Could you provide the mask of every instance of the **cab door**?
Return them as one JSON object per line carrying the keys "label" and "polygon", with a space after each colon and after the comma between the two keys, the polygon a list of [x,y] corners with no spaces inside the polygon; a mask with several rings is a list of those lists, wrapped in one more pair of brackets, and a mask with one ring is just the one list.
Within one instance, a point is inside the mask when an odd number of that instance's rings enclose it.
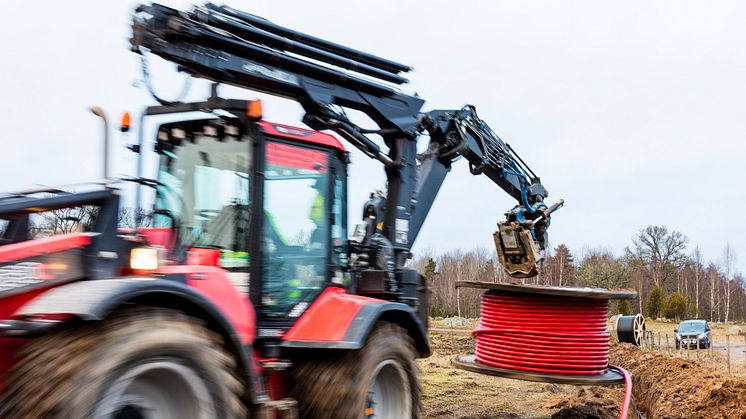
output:
{"label": "cab door", "polygon": [[331,283],[342,283],[343,266],[346,261],[345,195],[344,168],[334,149],[264,135],[258,152],[264,157],[257,164],[256,189],[259,194],[255,206],[254,228],[257,232],[254,243],[258,264],[252,267],[251,296],[266,337],[278,337],[300,317],[321,292]]}

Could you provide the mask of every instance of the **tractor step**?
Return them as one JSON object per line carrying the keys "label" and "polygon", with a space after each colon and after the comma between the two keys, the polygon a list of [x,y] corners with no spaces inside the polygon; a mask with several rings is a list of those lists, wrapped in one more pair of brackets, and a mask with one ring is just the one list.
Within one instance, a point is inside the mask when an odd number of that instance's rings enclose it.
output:
{"label": "tractor step", "polygon": [[262,410],[265,418],[288,419],[298,419],[297,401],[294,399],[286,398],[284,399],[268,401],[262,404]]}

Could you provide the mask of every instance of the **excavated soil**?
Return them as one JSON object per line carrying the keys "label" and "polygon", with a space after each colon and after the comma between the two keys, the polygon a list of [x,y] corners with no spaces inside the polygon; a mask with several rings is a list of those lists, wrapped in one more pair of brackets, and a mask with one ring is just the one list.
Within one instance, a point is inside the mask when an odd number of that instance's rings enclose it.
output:
{"label": "excavated soil", "polygon": [[[454,355],[473,353],[473,340],[468,330],[452,333],[431,332],[433,354],[430,358],[419,360],[423,390],[424,416],[428,418],[495,418],[618,419],[620,405],[623,398],[623,386],[600,387],[559,385],[529,382],[477,374],[457,369],[449,364]],[[613,344],[610,353],[610,363],[621,366],[632,373],[634,398],[628,419],[685,418],[746,418],[746,378],[721,374],[696,362],[645,351],[628,344]]]}
{"label": "excavated soil", "polygon": [[723,375],[710,368],[694,362],[647,352],[629,344],[613,345],[610,354],[610,362],[623,367],[633,373],[633,389],[638,408],[649,418],[746,418],[746,378]]}
{"label": "excavated soil", "polygon": [[[551,419],[594,419],[619,418],[620,409],[624,394],[623,388],[619,387],[589,387],[583,386],[578,388],[576,394],[569,397],[565,396],[553,397],[548,399],[544,406],[549,408],[560,409],[551,415]],[[633,401],[628,414],[629,419],[637,419],[636,408]]]}

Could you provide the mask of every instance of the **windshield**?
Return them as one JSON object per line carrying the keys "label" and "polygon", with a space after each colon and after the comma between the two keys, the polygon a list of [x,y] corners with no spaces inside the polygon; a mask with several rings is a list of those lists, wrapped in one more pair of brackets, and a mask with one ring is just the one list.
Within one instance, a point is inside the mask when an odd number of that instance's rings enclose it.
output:
{"label": "windshield", "polygon": [[705,322],[682,322],[679,327],[678,330],[679,333],[700,333],[705,331]]}
{"label": "windshield", "polygon": [[[180,223],[181,233],[181,243],[195,247],[211,248],[220,250],[220,265],[225,268],[248,267],[249,190],[249,171],[251,160],[248,137],[220,139],[204,135],[195,135],[193,140],[184,140],[172,147],[162,147],[161,152],[158,180],[165,185],[158,190],[155,208],[168,210]],[[171,221],[159,215],[155,221],[156,226],[169,226]]]}

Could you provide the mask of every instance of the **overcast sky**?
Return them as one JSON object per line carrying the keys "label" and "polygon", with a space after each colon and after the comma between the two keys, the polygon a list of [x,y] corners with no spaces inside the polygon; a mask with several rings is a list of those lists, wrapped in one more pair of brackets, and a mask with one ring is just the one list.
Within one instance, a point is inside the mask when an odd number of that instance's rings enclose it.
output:
{"label": "overcast sky", "polygon": [[[480,1],[376,2],[251,0],[225,3],[296,29],[414,66],[410,88],[427,100],[425,110],[476,105],[482,118],[532,166],[550,192],[550,199],[566,198],[566,206],[554,216],[549,238],[553,244],[566,243],[576,254],[600,246],[620,254],[636,232],[647,225],[664,225],[687,234],[692,246],[699,245],[707,259],[719,262],[726,242],[733,244],[741,271],[746,271],[745,171],[746,153],[746,3],[739,1],[571,1]],[[0,132],[0,190],[18,189],[37,184],[56,185],[97,179],[101,170],[101,126],[86,108],[100,104],[114,120],[124,109],[135,113],[153,101],[137,83],[140,73],[137,56],[128,51],[129,23],[136,1],[30,1],[6,7],[0,31]],[[447,178],[414,249],[445,250],[492,245],[491,232],[514,200],[486,179],[472,176],[461,161]],[[350,220],[355,221],[369,192],[383,184],[382,167],[355,152],[350,187]],[[301,108],[285,101],[265,99],[266,119],[300,125]],[[168,97],[178,93],[183,77],[160,65],[153,74],[156,90]],[[116,173],[133,173],[134,155],[120,146],[129,140],[112,130]],[[207,92],[205,84],[193,83],[190,99],[202,99]],[[253,98],[255,93],[224,89],[225,96]],[[165,1],[172,6],[187,7],[187,1]]]}

